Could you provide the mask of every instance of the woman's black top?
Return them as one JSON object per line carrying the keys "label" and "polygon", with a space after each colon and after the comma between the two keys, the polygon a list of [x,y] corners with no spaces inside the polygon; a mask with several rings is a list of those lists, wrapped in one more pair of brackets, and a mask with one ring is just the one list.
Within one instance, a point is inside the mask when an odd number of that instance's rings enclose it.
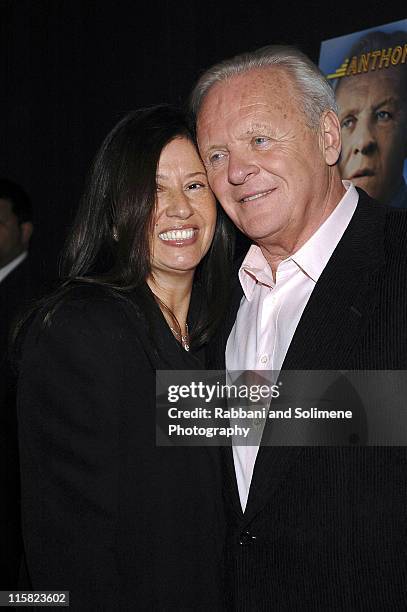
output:
{"label": "woman's black top", "polygon": [[[187,353],[176,340],[147,288],[121,299],[96,286],[82,286],[72,290],[52,316],[50,326],[43,328],[43,311],[29,327],[24,343],[19,384],[18,414],[21,460],[23,533],[27,575],[23,577],[22,587],[37,590],[69,590],[71,610],[132,610],[222,610],[222,554],[224,535],[223,511],[218,448],[156,447],[155,414],[155,370],[160,369],[195,369],[203,367],[203,351]],[[188,319],[193,327],[193,311]]]}

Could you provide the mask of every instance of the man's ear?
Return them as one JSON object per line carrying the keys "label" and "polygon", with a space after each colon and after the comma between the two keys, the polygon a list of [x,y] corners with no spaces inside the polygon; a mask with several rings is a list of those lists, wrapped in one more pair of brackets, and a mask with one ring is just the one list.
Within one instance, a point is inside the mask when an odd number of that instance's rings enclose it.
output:
{"label": "man's ear", "polygon": [[33,224],[29,221],[20,224],[21,242],[25,250],[27,250],[29,245],[30,240],[34,229]]}
{"label": "man's ear", "polygon": [[339,158],[341,150],[341,129],[338,117],[334,111],[330,110],[324,112],[321,119],[321,142],[323,155],[327,165],[331,166],[335,165]]}

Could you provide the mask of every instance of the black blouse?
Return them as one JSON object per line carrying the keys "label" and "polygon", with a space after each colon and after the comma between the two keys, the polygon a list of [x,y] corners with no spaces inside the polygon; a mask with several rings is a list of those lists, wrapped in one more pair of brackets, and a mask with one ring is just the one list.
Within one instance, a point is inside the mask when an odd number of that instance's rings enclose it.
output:
{"label": "black blouse", "polygon": [[[174,337],[157,305],[146,289],[142,296],[133,293],[127,301],[116,298],[97,287],[82,287],[74,290],[57,310],[48,329],[43,329],[41,313],[30,327],[24,345],[19,386],[18,412],[21,458],[23,533],[27,572],[24,588],[70,591],[72,610],[223,610],[222,594],[224,523],[218,448],[156,447],[155,434],[155,369],[195,369],[203,366],[203,352],[186,352]],[[148,314],[140,309],[140,303],[151,305]],[[158,348],[152,341],[152,332],[159,340]],[[192,309],[189,318],[191,329],[194,323]]]}

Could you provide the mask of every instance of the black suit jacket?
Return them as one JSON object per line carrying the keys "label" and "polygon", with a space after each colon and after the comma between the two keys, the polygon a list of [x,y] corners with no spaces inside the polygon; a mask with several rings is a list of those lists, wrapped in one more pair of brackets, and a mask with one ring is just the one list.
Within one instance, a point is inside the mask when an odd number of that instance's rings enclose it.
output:
{"label": "black suit jacket", "polygon": [[155,440],[155,369],[195,369],[202,366],[199,359],[185,352],[175,340],[153,299],[148,304],[158,330],[160,352],[155,350],[150,338],[150,328],[134,293],[127,303],[93,286],[73,290],[56,312],[48,329],[41,329],[41,315],[31,326],[24,344],[19,385],[18,410],[21,462],[23,534],[29,580],[33,589],[70,590],[71,609],[88,611],[159,610],[221,610],[223,593],[221,561],[224,533],[220,472],[215,449],[157,447]]}
{"label": "black suit jacket", "polygon": [[[317,447],[264,447],[259,448],[245,514],[240,508],[231,450],[224,451],[225,497],[228,509],[227,570],[232,610],[405,610],[407,606],[407,538],[407,453],[404,447],[329,448]],[[295,369],[407,369],[407,212],[382,207],[360,190],[360,199],[354,216],[317,283],[301,318],[286,356],[282,370]],[[212,347],[212,367],[224,368],[224,350],[242,295],[241,287],[236,283],[232,304],[220,341]]]}
{"label": "black suit jacket", "polygon": [[28,257],[12,271],[0,284],[0,448],[2,454],[0,464],[0,497],[2,501],[0,505],[0,537],[3,544],[0,548],[0,588],[5,589],[16,589],[22,548],[21,541],[19,487],[18,449],[15,397],[15,377],[9,361],[9,349],[8,344],[9,336],[13,323],[30,303],[38,293],[39,281],[31,269]]}

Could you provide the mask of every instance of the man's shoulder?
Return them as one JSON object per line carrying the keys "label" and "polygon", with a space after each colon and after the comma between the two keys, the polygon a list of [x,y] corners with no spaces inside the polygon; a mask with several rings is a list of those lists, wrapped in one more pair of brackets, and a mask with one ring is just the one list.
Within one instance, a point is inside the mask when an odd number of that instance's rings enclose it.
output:
{"label": "man's shoulder", "polygon": [[374,216],[381,213],[387,218],[394,220],[398,219],[405,224],[407,221],[407,208],[397,208],[392,206],[388,203],[383,204],[379,202],[367,194],[365,191],[358,187],[357,190],[359,196],[359,200],[358,205],[367,209],[369,209]]}
{"label": "man's shoulder", "polygon": [[384,208],[385,221],[383,228],[383,237],[385,249],[388,254],[392,253],[400,260],[406,261],[407,257],[407,209],[393,207],[385,205],[380,205]]}
{"label": "man's shoulder", "polygon": [[372,198],[364,191],[358,188],[359,198],[357,213],[355,216],[355,222],[361,226],[364,224],[374,231],[374,229],[382,233],[385,240],[391,243],[395,243],[399,246],[407,245],[406,241],[407,233],[407,209],[395,208],[388,205],[379,203],[378,201]]}
{"label": "man's shoulder", "polygon": [[395,282],[403,282],[403,278],[407,279],[405,272],[407,268],[407,209],[396,209],[383,204],[371,198],[362,190],[358,188],[359,199],[357,208],[349,224],[338,245],[336,252],[337,257],[331,260],[336,266],[351,266],[363,270],[384,268],[387,279],[391,279]]}
{"label": "man's shoulder", "polygon": [[386,224],[385,228],[387,233],[391,233],[405,238],[407,234],[407,209],[395,208],[389,206],[385,206],[386,216]]}

